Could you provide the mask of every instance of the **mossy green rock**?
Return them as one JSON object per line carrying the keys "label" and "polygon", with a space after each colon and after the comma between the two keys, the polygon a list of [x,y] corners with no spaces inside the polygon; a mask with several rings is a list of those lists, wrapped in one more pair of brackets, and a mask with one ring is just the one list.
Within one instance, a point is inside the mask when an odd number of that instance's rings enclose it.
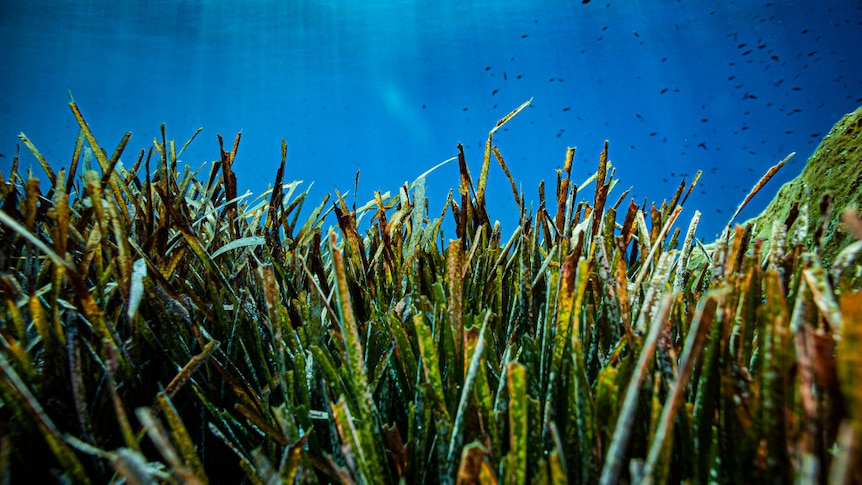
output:
{"label": "mossy green rock", "polygon": [[853,240],[840,224],[840,214],[848,206],[862,208],[862,131],[862,106],[845,115],[823,139],[799,176],[783,185],[775,197],[761,214],[745,223],[757,223],[754,236],[768,243],[773,221],[785,221],[794,203],[798,201],[800,209],[807,203],[809,216],[807,232],[808,236],[807,245],[814,247],[813,235],[823,219],[820,208],[821,197],[828,193],[833,197],[833,208],[823,234],[820,252],[824,263],[828,266],[840,250]]}

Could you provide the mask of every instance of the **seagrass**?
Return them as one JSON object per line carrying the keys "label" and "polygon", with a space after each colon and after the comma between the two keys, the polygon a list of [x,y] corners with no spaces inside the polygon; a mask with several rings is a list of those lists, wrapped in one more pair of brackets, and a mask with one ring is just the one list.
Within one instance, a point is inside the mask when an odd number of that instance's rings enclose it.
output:
{"label": "seagrass", "polygon": [[[128,169],[119,161],[131,139],[127,133],[113,151],[100,146],[76,103],[69,103],[80,130],[69,169],[55,172],[26,135],[20,138],[47,176],[41,183],[31,171],[20,173],[19,153],[0,181],[0,476],[7,483],[63,479],[78,483],[271,483],[498,483],[801,482],[862,483],[862,294],[856,287],[862,243],[850,243],[827,269],[819,264],[820,238],[808,234],[806,214],[819,208],[799,206],[799,217],[775,223],[770,251],[764,255],[750,227],[730,227],[717,242],[696,240],[699,212],[693,210],[684,239],[677,224],[700,173],[659,204],[621,206],[628,192],[614,193],[618,180],[606,141],[593,174],[572,173],[575,149],[568,149],[549,198],[540,184],[536,211],[518,187],[494,135],[529,104],[529,100],[500,120],[489,132],[483,162],[475,183],[459,144],[457,188],[442,204],[425,197],[423,176],[357,207],[338,192],[301,213],[310,191],[283,179],[287,147],[283,141],[272,188],[257,198],[238,193],[234,167],[240,136],[208,167],[178,169],[177,157],[201,131],[196,131],[178,151],[164,130]],[[492,156],[509,181],[519,224],[506,235],[484,203]],[[849,208],[842,216],[849,231],[859,238],[859,213]],[[787,158],[769,171],[739,206],[747,204]]]}

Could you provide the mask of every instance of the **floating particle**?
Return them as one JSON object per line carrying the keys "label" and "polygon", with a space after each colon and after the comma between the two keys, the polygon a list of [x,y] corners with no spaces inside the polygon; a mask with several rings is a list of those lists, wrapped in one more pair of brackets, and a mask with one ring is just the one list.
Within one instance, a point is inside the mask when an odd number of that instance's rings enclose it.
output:
{"label": "floating particle", "polygon": [[422,109],[425,109],[426,108],[426,104],[423,104],[422,107]]}
{"label": "floating particle", "polygon": [[665,62],[669,59],[667,57],[663,57],[661,60],[661,62]]}

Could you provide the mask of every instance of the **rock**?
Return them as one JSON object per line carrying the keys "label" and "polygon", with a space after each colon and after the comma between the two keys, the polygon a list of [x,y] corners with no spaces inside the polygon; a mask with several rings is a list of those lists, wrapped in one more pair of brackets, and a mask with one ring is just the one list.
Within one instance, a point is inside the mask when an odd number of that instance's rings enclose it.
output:
{"label": "rock", "polygon": [[763,212],[744,224],[757,224],[753,237],[764,240],[764,251],[767,250],[773,221],[785,221],[795,201],[800,209],[807,203],[808,221],[806,244],[811,249],[815,247],[814,235],[823,218],[820,207],[822,197],[829,193],[833,199],[833,207],[821,239],[819,251],[825,267],[829,266],[838,252],[854,240],[840,224],[840,213],[848,206],[862,209],[862,106],[844,116],[823,139],[799,176],[783,185],[774,198]]}

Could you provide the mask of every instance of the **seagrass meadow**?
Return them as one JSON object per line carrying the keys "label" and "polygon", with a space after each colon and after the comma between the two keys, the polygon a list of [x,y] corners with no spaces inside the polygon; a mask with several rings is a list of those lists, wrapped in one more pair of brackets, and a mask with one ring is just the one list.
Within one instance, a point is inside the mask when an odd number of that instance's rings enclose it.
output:
{"label": "seagrass meadow", "polygon": [[[473,177],[459,148],[460,182],[440,208],[425,199],[423,177],[357,207],[338,193],[314,203],[296,182],[284,182],[285,144],[272,189],[256,198],[237,193],[233,163],[241,136],[227,150],[219,137],[220,160],[197,171],[176,168],[180,147],[164,134],[123,166],[118,162],[131,137],[128,133],[113,150],[101,148],[74,101],[69,104],[81,130],[70,165],[56,173],[22,133],[21,140],[45,171],[45,180],[19,173],[18,155],[0,179],[0,472],[3,483],[477,483],[862,483],[862,294],[859,290],[862,223],[854,208],[834,207],[829,196],[812,205],[801,197],[791,211],[769,221],[768,249],[755,224],[731,225],[717,241],[696,241],[697,212],[687,225],[677,219],[697,180],[685,182],[664,203],[641,206],[627,199],[603,146],[595,175],[575,184],[570,148],[550,194],[540,185],[535,206],[517,187],[494,140],[495,132],[530,102],[501,119],[490,132],[478,177]],[[499,167],[506,173],[521,223],[506,237],[485,208],[488,171]],[[826,240],[839,235],[844,243],[825,255]],[[456,234],[444,235],[441,228],[448,218]],[[754,195],[781,163],[751,191]]]}

